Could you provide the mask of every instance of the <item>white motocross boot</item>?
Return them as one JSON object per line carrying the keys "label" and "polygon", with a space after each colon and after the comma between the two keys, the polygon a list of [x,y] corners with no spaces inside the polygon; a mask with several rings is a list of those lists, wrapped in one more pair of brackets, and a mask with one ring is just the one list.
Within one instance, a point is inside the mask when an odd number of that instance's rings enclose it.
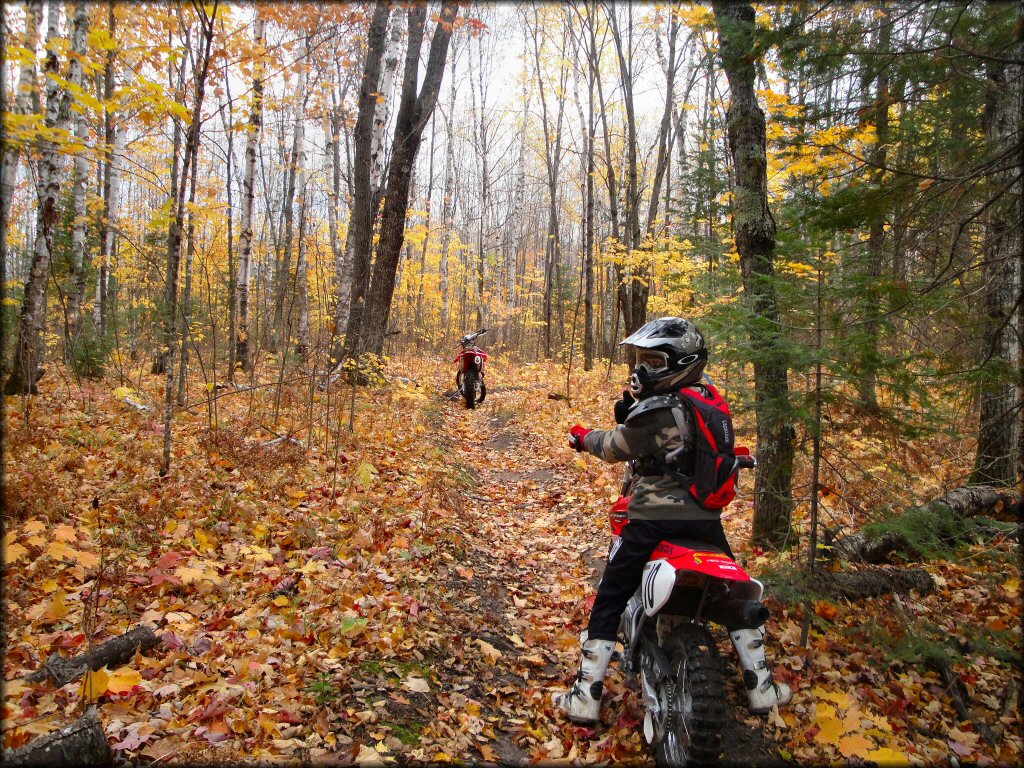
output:
{"label": "white motocross boot", "polygon": [[764,643],[765,631],[763,625],[755,629],[734,630],[729,633],[738,656],[748,697],[749,710],[755,714],[767,714],[774,705],[783,706],[792,700],[792,690],[787,684],[775,682],[765,659]]}
{"label": "white motocross boot", "polygon": [[553,693],[552,700],[555,707],[565,712],[573,723],[584,725],[594,725],[599,720],[603,681],[616,644],[612,641],[602,640],[587,640],[585,631],[581,636],[582,659],[580,669],[570,690]]}

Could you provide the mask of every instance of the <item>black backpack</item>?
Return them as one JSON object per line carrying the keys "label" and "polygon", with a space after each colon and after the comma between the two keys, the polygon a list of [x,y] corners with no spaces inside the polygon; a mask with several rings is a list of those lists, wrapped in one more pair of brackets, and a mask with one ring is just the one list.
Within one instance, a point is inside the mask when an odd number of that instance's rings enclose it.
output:
{"label": "black backpack", "polygon": [[[719,510],[727,506],[736,496],[736,482],[739,465],[735,451],[735,441],[730,409],[715,387],[708,383],[699,385],[708,393],[707,398],[691,388],[684,388],[678,393],[679,399],[689,407],[693,420],[695,442],[687,462],[686,473],[674,472],[697,502],[706,509]],[[678,456],[686,450],[685,445],[666,456],[666,463],[671,467]],[[675,414],[682,433],[681,414]]]}

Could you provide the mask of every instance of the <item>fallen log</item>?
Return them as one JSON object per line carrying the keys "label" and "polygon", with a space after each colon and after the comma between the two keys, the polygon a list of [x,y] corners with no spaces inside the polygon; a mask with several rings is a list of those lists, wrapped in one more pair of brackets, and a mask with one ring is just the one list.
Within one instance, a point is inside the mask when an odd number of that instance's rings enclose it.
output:
{"label": "fallen log", "polygon": [[906,594],[913,590],[924,593],[934,590],[934,581],[928,573],[921,569],[909,569],[880,566],[869,570],[839,572],[835,573],[821,572],[821,584],[825,591],[834,596],[854,600],[890,594]]}
{"label": "fallen log", "polygon": [[18,749],[4,752],[4,763],[13,768],[32,768],[48,766],[100,766],[113,765],[113,756],[95,708],[90,709],[82,718],[59,730],[41,737]]}
{"label": "fallen log", "polygon": [[[967,486],[952,491],[928,503],[907,509],[888,523],[897,523],[901,520],[922,519],[928,516],[953,523],[981,516],[995,516],[1009,521],[1020,516],[1022,503],[1022,493],[1014,489],[985,486]],[[863,532],[855,533],[830,541],[829,557],[855,562],[874,563],[884,562],[891,554],[897,553],[913,557],[919,555],[911,541],[903,534],[896,530],[889,530],[874,538]]]}
{"label": "fallen log", "polygon": [[38,683],[51,678],[57,687],[61,687],[83,676],[90,667],[94,671],[102,667],[115,668],[123,665],[132,659],[136,653],[150,650],[161,642],[151,628],[142,624],[121,635],[108,640],[84,654],[68,659],[55,654],[48,657],[43,667],[25,677],[29,682]]}

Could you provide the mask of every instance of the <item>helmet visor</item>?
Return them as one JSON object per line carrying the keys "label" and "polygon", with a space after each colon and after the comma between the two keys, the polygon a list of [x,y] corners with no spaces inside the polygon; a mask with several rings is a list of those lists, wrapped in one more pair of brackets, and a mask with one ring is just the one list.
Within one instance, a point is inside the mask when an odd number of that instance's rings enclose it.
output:
{"label": "helmet visor", "polygon": [[668,357],[666,353],[660,351],[645,349],[637,347],[634,351],[635,355],[635,367],[644,367],[651,374],[662,372],[668,368]]}

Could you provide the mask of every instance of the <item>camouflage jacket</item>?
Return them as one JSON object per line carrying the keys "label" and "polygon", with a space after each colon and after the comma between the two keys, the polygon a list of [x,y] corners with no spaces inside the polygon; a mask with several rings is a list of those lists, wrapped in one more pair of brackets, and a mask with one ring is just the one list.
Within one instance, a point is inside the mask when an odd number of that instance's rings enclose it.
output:
{"label": "camouflage jacket", "polygon": [[[608,430],[592,430],[583,438],[586,451],[605,461],[612,463],[653,458],[663,463],[666,455],[682,445],[693,446],[694,440],[691,410],[680,403],[684,429],[682,435],[669,406],[647,410],[634,408],[623,424]],[[719,511],[706,509],[698,504],[676,478],[669,474],[641,475],[634,486],[628,509],[630,519],[659,520],[716,520],[721,515]]]}

